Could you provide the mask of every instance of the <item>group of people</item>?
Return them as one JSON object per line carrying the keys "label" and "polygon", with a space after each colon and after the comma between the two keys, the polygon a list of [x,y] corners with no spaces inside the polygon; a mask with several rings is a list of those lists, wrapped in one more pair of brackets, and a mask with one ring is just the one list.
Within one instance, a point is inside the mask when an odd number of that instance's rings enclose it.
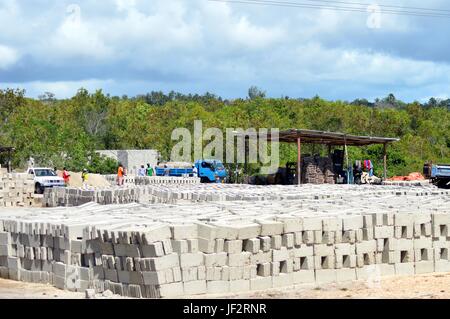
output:
{"label": "group of people", "polygon": [[[85,189],[89,188],[88,187],[88,182],[87,184],[88,178],[88,171],[87,169],[83,169],[81,176],[82,183],[82,187]],[[69,172],[65,166],[62,173],[62,177],[64,181],[66,186],[69,186],[70,184],[70,180],[71,176]],[[58,170],[56,167],[54,168],[55,174],[57,174]]]}
{"label": "group of people", "polygon": [[146,168],[143,164],[141,167],[138,171],[138,173],[137,175],[141,177],[148,176],[155,176],[156,174],[156,166],[155,168],[153,167],[149,164],[148,163]]}

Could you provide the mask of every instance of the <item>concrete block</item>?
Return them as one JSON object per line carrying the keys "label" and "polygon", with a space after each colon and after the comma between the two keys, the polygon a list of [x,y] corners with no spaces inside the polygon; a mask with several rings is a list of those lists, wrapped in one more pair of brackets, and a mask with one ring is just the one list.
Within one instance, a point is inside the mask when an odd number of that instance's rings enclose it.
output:
{"label": "concrete block", "polygon": [[236,267],[248,265],[250,264],[250,256],[253,254],[246,252],[241,252],[243,253],[235,254],[229,254],[228,257],[228,266]]}
{"label": "concrete block", "polygon": [[298,247],[293,249],[294,255],[294,257],[300,257],[313,256],[314,254],[314,246],[310,245],[302,244],[302,245]]}
{"label": "concrete block", "polygon": [[276,235],[271,237],[271,248],[275,250],[277,250],[281,248],[282,246],[282,236],[278,235]]}
{"label": "concrete block", "polygon": [[336,272],[336,278],[337,282],[342,282],[355,281],[357,277],[356,276],[356,269],[337,269]]}
{"label": "concrete block", "polygon": [[187,240],[188,244],[188,252],[191,253],[195,253],[199,252],[199,248],[198,239],[189,239]]}
{"label": "concrete block", "polygon": [[287,260],[288,258],[289,260],[289,253],[287,248],[285,247],[281,247],[281,249],[277,250],[272,250],[272,258],[274,262],[278,262]]}
{"label": "concrete block", "polygon": [[273,288],[277,288],[293,286],[293,275],[292,273],[286,274],[287,273],[282,273],[278,276],[272,277],[272,282]]}
{"label": "concrete block", "polygon": [[293,283],[296,284],[307,284],[314,283],[315,281],[315,271],[313,270],[299,270],[301,271],[293,272],[292,275]]}
{"label": "concrete block", "polygon": [[355,215],[357,216],[343,216],[342,219],[342,230],[345,231],[361,229],[363,228],[363,217],[361,216]]}
{"label": "concrete block", "polygon": [[294,247],[294,235],[293,233],[290,233],[282,235],[282,245],[283,247],[292,248]]}
{"label": "concrete block", "polygon": [[421,274],[432,273],[436,270],[435,269],[434,261],[421,261],[415,263],[415,274]]}
{"label": "concrete block", "polygon": [[209,240],[201,238],[199,238],[198,241],[198,247],[199,251],[204,253],[208,253],[210,254],[215,252],[215,240]]}
{"label": "concrete block", "polygon": [[241,240],[226,240],[224,246],[224,250],[229,254],[237,254],[242,252],[243,250],[243,241]]}
{"label": "concrete block", "polygon": [[407,263],[399,263],[395,264],[395,271],[397,276],[411,276],[415,274],[415,271],[414,262],[409,262]]}
{"label": "concrete block", "polygon": [[232,293],[245,292],[250,291],[250,280],[245,280],[241,279],[243,280],[238,280],[230,281],[230,292]]}
{"label": "concrete block", "polygon": [[450,272],[450,263],[449,261],[445,261],[441,260],[439,261],[435,261],[435,272],[442,273],[446,273]]}
{"label": "concrete block", "polygon": [[183,283],[184,287],[184,294],[187,295],[194,295],[205,294],[207,291],[207,285],[205,280],[199,280],[197,281],[192,281]]}
{"label": "concrete block", "polygon": [[284,226],[283,222],[278,221],[266,220],[258,220],[256,221],[261,227],[261,236],[270,236],[279,235],[283,234]]}
{"label": "concrete block", "polygon": [[229,293],[230,291],[230,281],[208,281],[207,284],[207,293],[210,294],[218,294]]}
{"label": "concrete block", "polygon": [[175,282],[177,283],[172,283],[160,285],[159,287],[159,291],[161,298],[171,298],[180,296],[184,295],[184,287],[183,283],[179,282]]}
{"label": "concrete block", "polygon": [[267,277],[271,276],[271,264],[269,263],[265,263],[263,264],[259,264],[257,267],[257,275],[261,277]]}
{"label": "concrete block", "polygon": [[[179,267],[180,265],[180,260],[178,256],[178,254],[174,253],[162,257],[154,258],[148,258],[148,259],[150,263],[150,267],[152,271],[156,271],[165,269],[170,268]],[[192,260],[188,258],[185,262],[189,262]],[[203,255],[201,258],[203,262]]]}
{"label": "concrete block", "polygon": [[269,236],[277,235],[281,235],[283,233],[293,233],[301,231],[305,230],[304,229],[304,221],[302,218],[294,217],[278,217],[277,219],[278,221],[283,223],[283,229],[282,233],[275,234],[275,233]]}
{"label": "concrete block", "polygon": [[271,237],[270,237],[264,236],[266,237],[260,237],[260,248],[263,252],[267,252],[271,250]]}
{"label": "concrete block", "polygon": [[[303,220],[303,229],[297,231],[322,231],[322,220],[321,218],[311,217],[305,217]],[[291,232],[296,232],[295,230],[293,231],[288,231]]]}
{"label": "concrete block", "polygon": [[250,252],[254,254],[259,252],[260,248],[260,239],[254,238],[256,239],[249,239],[244,241],[244,251]]}
{"label": "concrete block", "polygon": [[335,283],[337,279],[336,272],[336,270],[334,269],[319,269],[315,271],[316,284],[322,284]]}
{"label": "concrete block", "polygon": [[[189,267],[194,267],[204,265],[204,254],[202,253],[197,253],[193,254],[181,254],[180,257],[180,265],[182,268]],[[178,266],[173,266],[176,267]]]}
{"label": "concrete block", "polygon": [[394,236],[394,226],[377,226],[379,227],[374,227],[374,237],[375,239],[386,238],[393,238]]}
{"label": "concrete block", "polygon": [[228,256],[227,253],[223,252],[223,253],[203,254],[204,260],[204,265],[207,267],[221,266],[225,266],[226,265],[228,260]]}
{"label": "concrete block", "polygon": [[185,224],[187,225],[174,225],[170,227],[171,233],[171,238],[174,240],[181,240],[200,237],[199,236],[198,229],[198,225],[193,224],[191,225]]}
{"label": "concrete block", "polygon": [[272,288],[272,277],[259,277],[259,276],[256,278],[254,278],[250,280],[250,288],[252,291],[256,291],[269,289]]}
{"label": "concrete block", "polygon": [[[165,255],[162,242],[157,242],[147,245],[142,245],[141,248],[142,253],[142,257],[146,258],[159,257],[163,256]],[[129,256],[132,257],[141,257],[139,256]],[[117,256],[121,256],[123,255],[119,255]]]}
{"label": "concrete block", "polygon": [[189,249],[188,248],[188,244],[187,240],[172,240],[172,246],[175,253],[181,254],[188,253]]}

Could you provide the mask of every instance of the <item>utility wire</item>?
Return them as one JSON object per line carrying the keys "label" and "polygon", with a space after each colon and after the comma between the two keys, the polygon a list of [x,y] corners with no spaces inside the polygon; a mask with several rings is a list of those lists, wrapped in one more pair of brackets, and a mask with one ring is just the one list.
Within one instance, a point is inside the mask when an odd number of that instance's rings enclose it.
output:
{"label": "utility wire", "polygon": [[[354,12],[359,12],[366,13],[369,11],[367,9],[350,6],[345,6],[317,4],[316,5],[312,4],[275,1],[251,0],[209,0],[207,1],[229,3],[243,4],[258,5],[267,6],[290,7],[313,9],[319,9],[335,11]],[[450,13],[439,13],[429,12],[411,11],[399,10],[387,9],[383,9],[379,11],[382,14],[398,15],[411,16],[427,17],[442,18],[450,18]],[[428,9],[430,10],[434,10],[438,11],[438,9]],[[364,4],[357,4],[362,6]],[[449,11],[447,10],[440,10],[443,11]]]}
{"label": "utility wire", "polygon": [[[450,9],[437,9],[433,8],[413,7],[405,6],[389,5],[370,3],[348,2],[344,1],[322,0],[304,0],[302,1],[317,3],[317,2],[328,3],[344,4],[349,5],[362,6],[367,8],[369,6],[376,5],[381,8],[393,8],[397,9],[414,10],[419,10],[435,12],[446,12],[450,13]],[[248,0],[246,1],[252,2],[255,0]],[[281,2],[279,1],[273,1],[276,2]]]}

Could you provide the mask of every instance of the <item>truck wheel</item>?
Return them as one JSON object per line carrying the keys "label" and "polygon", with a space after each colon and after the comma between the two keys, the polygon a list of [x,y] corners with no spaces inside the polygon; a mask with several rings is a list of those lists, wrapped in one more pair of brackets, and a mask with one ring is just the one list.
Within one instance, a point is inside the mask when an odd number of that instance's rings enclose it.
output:
{"label": "truck wheel", "polygon": [[209,183],[209,179],[205,177],[201,177],[201,183]]}
{"label": "truck wheel", "polygon": [[43,194],[44,192],[44,187],[42,186],[38,183],[36,183],[35,186],[35,193],[38,194]]}

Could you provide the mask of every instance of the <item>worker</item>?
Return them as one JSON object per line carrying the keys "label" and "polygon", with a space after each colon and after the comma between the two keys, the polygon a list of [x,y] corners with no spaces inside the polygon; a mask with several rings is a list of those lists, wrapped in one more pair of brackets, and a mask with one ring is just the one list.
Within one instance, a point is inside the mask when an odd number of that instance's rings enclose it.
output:
{"label": "worker", "polygon": [[70,179],[70,175],[69,172],[68,172],[66,167],[64,167],[63,174],[63,178],[66,186],[69,186]]}
{"label": "worker", "polygon": [[146,176],[146,170],[144,165],[141,165],[141,167],[138,171],[138,176],[142,177]]}
{"label": "worker", "polygon": [[147,166],[146,175],[151,177],[152,176],[154,175],[154,171],[153,166],[152,168],[150,164],[147,164]]}
{"label": "worker", "polygon": [[87,189],[88,187],[87,183],[88,179],[88,171],[87,169],[83,169],[82,176],[81,174],[82,181],[82,185],[83,189]]}
{"label": "worker", "polygon": [[167,165],[164,165],[164,176],[166,176],[166,177],[170,176],[170,170]]}
{"label": "worker", "polygon": [[198,170],[196,166],[194,164],[193,169],[193,177],[198,177]]}
{"label": "worker", "polygon": [[122,164],[119,164],[117,176],[117,184],[118,186],[122,186],[124,183],[124,168]]}

